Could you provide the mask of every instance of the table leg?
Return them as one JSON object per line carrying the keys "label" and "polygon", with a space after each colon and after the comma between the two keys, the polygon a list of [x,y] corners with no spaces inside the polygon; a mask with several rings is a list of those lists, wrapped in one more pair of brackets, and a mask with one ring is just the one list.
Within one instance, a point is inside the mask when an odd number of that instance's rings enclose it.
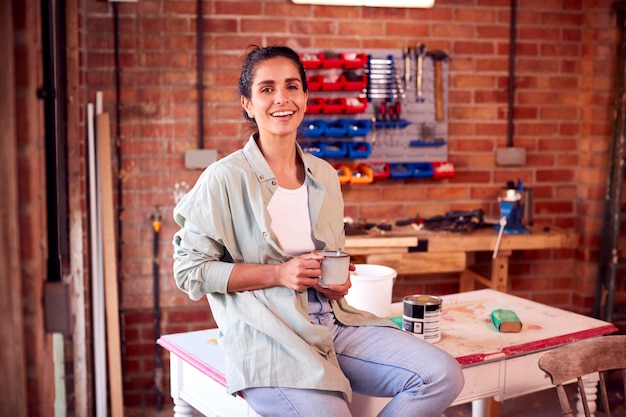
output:
{"label": "table leg", "polygon": [[500,407],[501,403],[497,401],[493,398],[489,398],[488,400],[487,407],[487,417],[500,417]]}
{"label": "table leg", "polygon": [[491,282],[491,288],[498,291],[503,292],[508,292],[508,276],[509,258],[512,252],[510,251],[504,251],[500,250],[495,259],[492,259]]}
{"label": "table leg", "polygon": [[173,409],[174,413],[174,417],[192,417],[196,416],[194,408],[192,407],[183,400],[179,398],[173,398],[174,405]]}
{"label": "table leg", "polygon": [[474,417],[487,417],[488,401],[487,397],[483,399],[480,399],[472,401],[472,409],[471,416]]}
{"label": "table leg", "polygon": [[471,417],[500,417],[500,403],[494,400],[494,398],[490,397],[472,401],[472,410]]}

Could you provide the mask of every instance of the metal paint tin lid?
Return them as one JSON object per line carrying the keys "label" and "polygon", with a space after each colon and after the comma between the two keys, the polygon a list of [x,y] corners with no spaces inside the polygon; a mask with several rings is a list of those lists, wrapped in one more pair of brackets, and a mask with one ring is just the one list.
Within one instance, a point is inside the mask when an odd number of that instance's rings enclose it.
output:
{"label": "metal paint tin lid", "polygon": [[404,315],[411,317],[415,317],[421,311],[436,311],[441,309],[442,299],[436,296],[421,294],[416,295],[412,295],[404,297]]}

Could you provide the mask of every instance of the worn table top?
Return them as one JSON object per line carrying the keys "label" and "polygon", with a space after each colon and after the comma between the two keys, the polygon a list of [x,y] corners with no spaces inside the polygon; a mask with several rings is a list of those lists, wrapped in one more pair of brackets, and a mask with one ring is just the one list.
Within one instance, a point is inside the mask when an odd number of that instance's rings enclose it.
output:
{"label": "worn table top", "polygon": [[[611,333],[618,329],[611,323],[528,300],[523,298],[489,289],[480,290],[443,296],[441,324],[442,332],[442,340],[436,344],[455,357],[462,365],[466,365],[544,350],[551,347],[590,337]],[[500,333],[491,322],[490,313],[495,309],[512,309],[522,321],[522,330],[518,333]],[[392,315],[402,315],[402,302],[392,304]]]}
{"label": "worn table top", "polygon": [[[606,322],[489,289],[443,296],[442,319],[442,339],[436,345],[452,354],[463,366],[539,351],[562,344],[585,338],[611,333],[617,330],[615,326]],[[157,343],[220,383],[225,385],[224,370],[224,355],[216,341],[218,329],[211,329],[162,336]],[[522,330],[518,333],[499,333],[489,319],[491,311],[498,308],[510,309],[516,312],[523,324]],[[392,308],[392,316],[401,314],[403,303],[393,303]]]}

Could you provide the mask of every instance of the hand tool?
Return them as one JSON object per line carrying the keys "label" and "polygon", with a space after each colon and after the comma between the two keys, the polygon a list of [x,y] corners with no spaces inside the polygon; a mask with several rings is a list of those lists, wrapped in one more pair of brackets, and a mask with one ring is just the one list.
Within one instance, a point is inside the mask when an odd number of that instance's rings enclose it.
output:
{"label": "hand tool", "polygon": [[393,56],[390,55],[385,59],[374,58],[370,55],[368,59],[368,64],[365,70],[367,77],[367,97],[370,102],[374,98],[391,98],[389,91],[371,91],[373,90],[377,90],[378,85],[386,90],[390,90],[393,83],[394,70],[393,63]]}
{"label": "hand tool", "polygon": [[423,87],[423,60],[426,54],[426,48],[424,43],[418,44],[415,52],[416,64],[416,102],[424,102]]}
{"label": "hand tool", "polygon": [[[523,186],[519,180],[517,187],[513,181],[508,181],[505,189],[502,189],[498,198],[498,202],[500,209],[500,214],[506,221],[504,233],[511,234],[526,234],[531,232],[525,226],[522,221],[524,210],[524,200],[523,196],[524,190]],[[495,225],[493,229],[497,228]]]}
{"label": "hand tool", "polygon": [[377,120],[376,115],[375,115],[371,117],[371,123],[370,138],[372,147],[374,147],[376,143],[377,130],[376,126],[376,122]]}
{"label": "hand tool", "polygon": [[408,47],[403,48],[404,71],[404,85],[406,90],[410,90],[410,61],[411,49],[412,48]]}
{"label": "hand tool", "polygon": [[443,51],[429,51],[428,55],[433,60],[434,68],[434,81],[435,103],[435,121],[443,121],[445,117],[444,110],[444,100],[443,95],[444,91],[443,82],[443,62],[448,59],[448,54]]}
{"label": "hand tool", "polygon": [[499,251],[499,249],[504,231],[507,223],[507,218],[506,216],[502,216],[499,221],[499,230],[492,257],[492,259],[496,259]]}

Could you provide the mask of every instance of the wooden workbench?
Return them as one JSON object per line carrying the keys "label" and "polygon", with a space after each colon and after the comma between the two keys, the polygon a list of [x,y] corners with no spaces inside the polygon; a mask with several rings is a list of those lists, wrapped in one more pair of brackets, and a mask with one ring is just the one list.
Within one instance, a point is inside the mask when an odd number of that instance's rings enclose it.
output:
{"label": "wooden workbench", "polygon": [[554,226],[536,225],[528,229],[532,232],[528,234],[504,234],[497,252],[492,260],[490,277],[485,277],[477,273],[470,268],[474,263],[474,253],[479,252],[494,252],[498,233],[492,228],[483,228],[467,233],[443,231],[438,232],[415,229],[411,227],[396,227],[391,231],[380,231],[374,230],[362,235],[347,236],[345,251],[351,254],[353,263],[366,263],[386,265],[395,269],[400,274],[417,274],[443,272],[460,272],[460,292],[474,290],[476,281],[489,288],[504,292],[508,290],[508,276],[509,258],[513,250],[533,250],[574,248],[578,245],[579,237],[576,233],[558,228]]}

